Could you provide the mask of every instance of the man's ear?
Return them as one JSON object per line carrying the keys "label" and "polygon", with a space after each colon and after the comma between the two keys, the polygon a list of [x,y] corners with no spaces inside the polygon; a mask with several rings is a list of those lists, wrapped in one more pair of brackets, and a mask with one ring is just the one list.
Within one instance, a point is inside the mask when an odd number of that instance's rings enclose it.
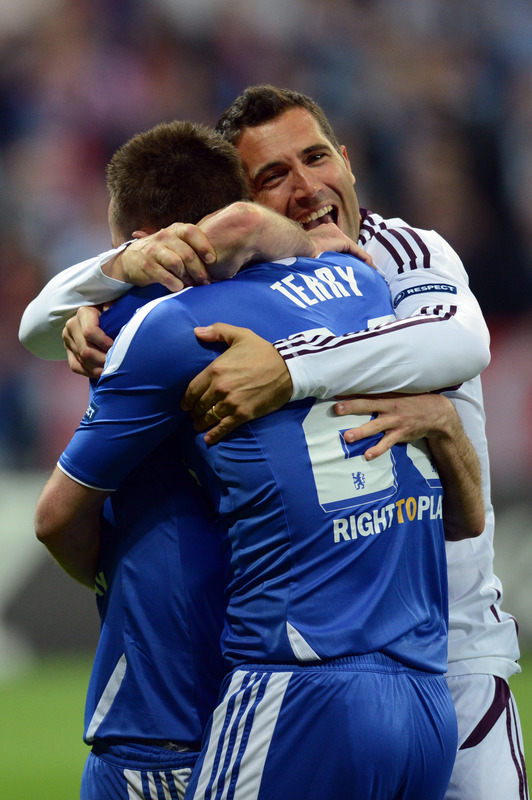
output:
{"label": "man's ear", "polygon": [[348,169],[353,179],[353,184],[355,184],[356,180],[354,175],[352,171],[347,151],[344,145],[341,145],[340,150],[340,152],[346,163]]}
{"label": "man's ear", "polygon": [[140,239],[150,235],[156,231],[154,230],[149,229],[147,230],[138,230],[133,232],[132,234],[132,238],[136,239]]}

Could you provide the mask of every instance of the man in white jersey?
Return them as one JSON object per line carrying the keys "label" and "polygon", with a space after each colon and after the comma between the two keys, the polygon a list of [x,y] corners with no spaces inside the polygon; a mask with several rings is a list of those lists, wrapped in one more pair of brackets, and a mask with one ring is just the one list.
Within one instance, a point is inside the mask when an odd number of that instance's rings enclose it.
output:
{"label": "man in white jersey", "polygon": [[[450,394],[482,459],[487,516],[486,531],[474,542],[448,544],[450,604],[449,681],[459,719],[459,751],[447,798],[455,800],[528,797],[518,716],[505,680],[519,669],[515,621],[501,610],[502,589],[492,570],[493,513],[489,499],[489,477],[480,381],[467,381],[486,365],[475,362],[468,375],[458,375],[456,359],[468,360],[475,347],[467,349],[473,335],[484,336],[485,326],[479,310],[467,287],[467,277],[458,257],[436,233],[414,230],[401,220],[384,220],[377,215],[359,211],[347,154],[338,144],[320,109],[302,95],[261,87],[247,91],[222,118],[222,130],[237,146],[251,180],[255,198],[309,227],[321,221],[335,221],[343,231],[363,245],[388,280],[399,318],[422,313],[427,322],[397,327],[395,344],[356,336],[344,341],[325,342],[287,341],[276,345],[286,363],[281,365],[276,353],[253,338],[250,351],[246,349],[249,334],[222,326],[202,335],[237,343],[205,373],[192,382],[185,404],[193,410],[200,428],[210,426],[221,416],[224,420],[205,435],[213,442],[244,420],[266,412],[290,399],[311,395],[324,397],[349,392],[424,391],[466,381],[460,389]],[[374,398],[372,408],[380,414],[372,424],[390,432],[369,454],[376,456],[391,442],[400,440],[408,421],[408,398],[392,401],[402,416],[388,413],[389,400]],[[252,400],[259,384],[252,371],[258,361],[252,348],[260,346],[260,401]],[[65,340],[78,354],[80,346],[74,322],[70,324]],[[152,264],[160,271],[166,259],[153,255]],[[239,356],[236,378],[231,366],[232,354]],[[106,348],[96,328],[90,334]],[[94,348],[88,347],[90,357],[98,357]],[[344,401],[343,410],[356,408]]]}

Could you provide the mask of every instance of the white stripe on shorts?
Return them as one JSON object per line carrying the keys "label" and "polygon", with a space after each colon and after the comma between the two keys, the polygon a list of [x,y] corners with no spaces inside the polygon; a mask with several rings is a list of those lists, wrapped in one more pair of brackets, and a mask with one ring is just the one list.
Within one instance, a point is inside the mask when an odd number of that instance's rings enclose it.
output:
{"label": "white stripe on shorts", "polygon": [[125,769],[123,773],[126,780],[129,800],[145,800],[142,784],[142,776],[140,771]]}
{"label": "white stripe on shorts", "polygon": [[232,777],[236,782],[230,795],[236,799],[256,800],[268,751],[286,689],[292,672],[266,673],[247,672],[243,670],[237,670],[232,677],[230,685],[215,711],[207,750],[193,800],[217,796],[217,792],[223,787],[220,798],[226,800]]}
{"label": "white stripe on shorts", "polygon": [[[149,793],[149,800],[171,800],[175,796],[172,792],[169,782],[172,778],[179,800],[184,800],[185,791],[191,774],[191,769],[187,767],[179,770],[171,770],[166,773],[163,770],[158,772],[164,797],[160,797],[154,777],[154,772],[148,771],[144,773],[148,783]],[[126,780],[128,793],[128,800],[148,800],[144,794],[143,787],[142,771],[136,770],[125,769],[123,773]]]}

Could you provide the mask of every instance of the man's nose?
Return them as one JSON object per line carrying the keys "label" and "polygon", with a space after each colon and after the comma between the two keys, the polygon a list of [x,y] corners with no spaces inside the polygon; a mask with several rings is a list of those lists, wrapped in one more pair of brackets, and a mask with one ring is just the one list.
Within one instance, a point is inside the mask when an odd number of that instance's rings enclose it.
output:
{"label": "man's nose", "polygon": [[319,185],[311,171],[307,168],[301,166],[299,169],[295,170],[293,176],[294,190],[297,196],[304,197],[313,197],[318,191]]}

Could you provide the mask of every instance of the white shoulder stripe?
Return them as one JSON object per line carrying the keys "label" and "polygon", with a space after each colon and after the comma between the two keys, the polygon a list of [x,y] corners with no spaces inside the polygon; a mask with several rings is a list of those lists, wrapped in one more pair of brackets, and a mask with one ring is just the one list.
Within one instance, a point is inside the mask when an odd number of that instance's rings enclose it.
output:
{"label": "white shoulder stripe", "polygon": [[102,376],[108,375],[114,373],[120,366],[134,337],[142,323],[150,312],[160,303],[170,299],[175,296],[171,294],[153,300],[138,309],[131,319],[122,329],[117,337],[113,346],[108,354]]}

